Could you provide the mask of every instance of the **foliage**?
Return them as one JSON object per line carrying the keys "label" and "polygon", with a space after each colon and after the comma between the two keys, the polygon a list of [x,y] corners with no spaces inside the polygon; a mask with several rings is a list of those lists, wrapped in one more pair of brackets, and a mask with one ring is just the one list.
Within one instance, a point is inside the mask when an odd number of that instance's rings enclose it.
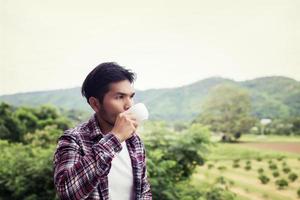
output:
{"label": "foliage", "polygon": [[288,186],[288,182],[283,178],[281,179],[279,179],[275,181],[276,186],[277,184],[278,189],[283,189],[287,187]]}
{"label": "foliage", "polygon": [[275,163],[271,163],[270,165],[269,163],[269,168],[272,170],[276,170],[277,169],[277,165]]}
{"label": "foliage", "polygon": [[29,133],[24,136],[24,143],[29,144],[30,144],[35,147],[38,147],[47,148],[56,143],[57,140],[60,135],[62,134],[60,129],[57,128],[57,125],[53,125],[51,126],[47,126],[42,130],[37,130],[33,133]]}
{"label": "foliage", "polygon": [[275,171],[272,173],[273,177],[278,177],[280,175],[278,171]]}
{"label": "foliage", "polygon": [[206,200],[232,200],[236,199],[235,194],[234,194],[223,188],[219,187],[213,187],[211,191],[207,192],[206,196]]}
{"label": "foliage", "polygon": [[286,172],[286,174],[290,172],[292,170],[288,167],[285,167],[282,169],[285,174]]}
{"label": "foliage", "polygon": [[169,131],[164,124],[156,123],[153,124],[150,132],[142,134],[147,151],[148,162],[147,163],[149,175],[153,192],[153,198],[162,200],[167,199],[178,199],[179,195],[176,189],[176,185],[181,183],[183,181],[187,181],[195,170],[196,166],[204,164],[204,156],[207,151],[206,145],[209,143],[209,130],[206,128],[199,125],[193,125],[181,133]]}
{"label": "foliage", "polygon": [[10,105],[5,103],[0,103],[0,139],[4,139],[13,142],[23,142],[25,135],[29,133],[37,130],[41,130],[50,125],[56,125],[59,130],[65,130],[71,127],[71,121],[64,117],[60,115],[57,109],[52,106],[46,105],[36,108],[22,107],[16,108]]}
{"label": "foliage", "polygon": [[242,133],[247,133],[250,129],[254,123],[254,119],[251,116],[250,109],[251,111],[251,103],[249,94],[243,89],[236,86],[230,85],[221,85],[216,87],[212,89],[203,105],[202,111],[198,118],[193,123],[199,123],[209,125],[212,131],[216,132],[220,132],[226,135],[222,139],[227,140],[238,139]]}
{"label": "foliage", "polygon": [[2,151],[0,159],[0,198],[7,199],[28,199],[32,200],[39,199],[48,200],[55,199],[55,192],[53,183],[52,162],[54,147],[49,148],[45,149],[37,147],[33,147],[30,145],[25,145],[18,143],[11,143],[11,144],[4,140],[0,140],[0,147]]}
{"label": "foliage", "polygon": [[239,163],[233,163],[232,167],[235,168],[239,168],[240,167]]}
{"label": "foliage", "polygon": [[256,159],[258,162],[262,161],[262,158],[261,157],[257,157]]}
{"label": "foliage", "polygon": [[251,165],[247,165],[243,168],[246,168],[244,169],[248,171],[251,170]]}
{"label": "foliage", "polygon": [[259,178],[262,184],[267,184],[270,180],[266,175],[262,174],[257,178]]}
{"label": "foliage", "polygon": [[292,182],[294,182],[298,177],[299,176],[295,173],[291,173],[288,175],[288,179]]}
{"label": "foliage", "polygon": [[60,115],[56,108],[49,106],[43,106],[36,108],[22,107],[16,108],[5,103],[0,103],[0,147],[1,151],[0,164],[0,199],[17,199],[36,200],[34,199],[51,200],[56,199],[56,196],[53,181],[52,160],[54,151],[58,137],[62,134],[63,130],[69,128],[71,124],[69,120]]}
{"label": "foliage", "polygon": [[262,174],[264,171],[264,169],[262,168],[260,168],[257,170],[259,174]]}

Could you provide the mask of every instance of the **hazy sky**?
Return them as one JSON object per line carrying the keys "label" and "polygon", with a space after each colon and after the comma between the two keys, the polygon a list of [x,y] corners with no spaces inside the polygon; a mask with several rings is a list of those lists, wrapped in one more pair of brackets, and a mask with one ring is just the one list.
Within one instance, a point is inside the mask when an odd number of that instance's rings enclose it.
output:
{"label": "hazy sky", "polygon": [[45,1],[37,0],[0,0],[0,94],[9,94],[19,92],[65,88],[80,86],[88,73],[101,62],[114,61],[135,71],[138,76],[135,88],[143,89],[182,86],[210,76],[220,76],[237,80],[243,80],[272,75],[281,75],[300,80],[300,0],[205,0],[184,1],[180,0],[122,1],[108,1],[96,0],[92,1],[58,0]]}

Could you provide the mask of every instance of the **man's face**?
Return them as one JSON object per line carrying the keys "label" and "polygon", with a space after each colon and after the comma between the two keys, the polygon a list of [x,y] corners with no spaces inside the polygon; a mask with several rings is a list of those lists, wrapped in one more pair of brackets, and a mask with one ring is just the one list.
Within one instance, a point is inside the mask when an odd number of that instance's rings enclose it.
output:
{"label": "man's face", "polygon": [[103,104],[101,105],[99,113],[102,119],[103,119],[108,123],[113,126],[116,120],[118,114],[125,111],[131,107],[134,104],[133,97],[135,94],[134,88],[128,80],[118,82],[110,84],[109,90],[105,95],[103,99]]}

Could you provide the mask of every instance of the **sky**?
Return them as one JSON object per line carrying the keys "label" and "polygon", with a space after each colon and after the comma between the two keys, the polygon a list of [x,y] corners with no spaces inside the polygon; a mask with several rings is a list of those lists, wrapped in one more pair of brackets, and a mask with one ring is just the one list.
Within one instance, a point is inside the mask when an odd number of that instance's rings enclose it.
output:
{"label": "sky", "polygon": [[208,77],[217,76],[241,81],[266,76],[280,75],[289,77],[300,81],[300,0],[209,0],[153,0],[149,1],[139,0],[114,1],[92,0],[83,1],[75,0],[25,0],[0,0],[0,95],[23,92],[49,90],[76,87],[80,86],[89,72],[100,63],[113,61],[134,71],[138,75],[135,84],[136,89],[144,90],[152,88],[164,88],[177,87],[189,84]]}

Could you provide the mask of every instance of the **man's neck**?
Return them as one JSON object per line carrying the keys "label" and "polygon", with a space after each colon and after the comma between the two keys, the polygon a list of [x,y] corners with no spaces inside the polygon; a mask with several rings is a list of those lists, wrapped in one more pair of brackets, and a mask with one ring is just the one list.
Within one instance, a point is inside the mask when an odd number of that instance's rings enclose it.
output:
{"label": "man's neck", "polygon": [[105,120],[97,113],[96,116],[100,129],[103,135],[105,135],[112,130],[113,126],[108,122]]}

